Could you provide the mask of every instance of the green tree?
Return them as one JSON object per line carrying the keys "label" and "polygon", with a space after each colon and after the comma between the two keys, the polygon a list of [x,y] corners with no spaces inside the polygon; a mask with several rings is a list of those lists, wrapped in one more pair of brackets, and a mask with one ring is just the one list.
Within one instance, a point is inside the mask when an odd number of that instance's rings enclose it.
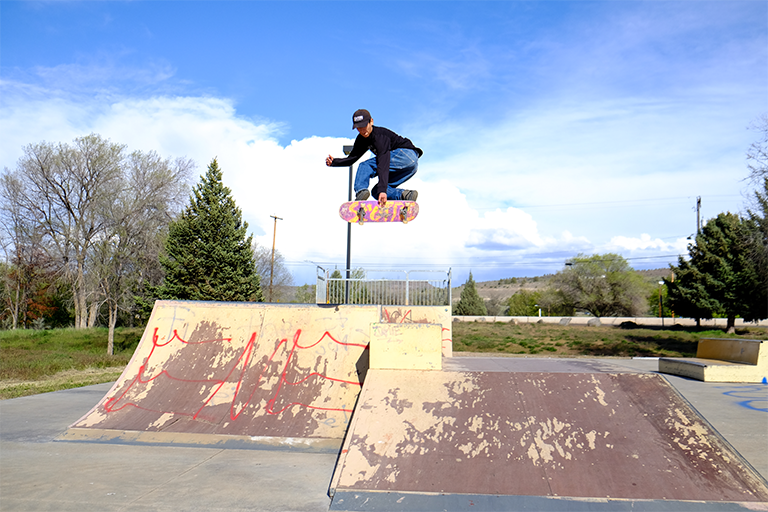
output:
{"label": "green tree", "polygon": [[647,301],[650,315],[655,317],[659,317],[659,306],[661,303],[661,310],[664,317],[672,317],[673,311],[669,306],[668,294],[666,285],[654,287]]}
{"label": "green tree", "polygon": [[609,254],[588,256],[581,254],[573,259],[566,269],[553,276],[552,284],[559,290],[563,307],[584,310],[597,317],[620,316],[635,316],[645,312],[648,287],[640,275],[631,268],[626,260],[618,254]]}
{"label": "green tree", "polygon": [[759,133],[759,138],[750,147],[747,152],[747,167],[750,173],[748,179],[757,187],[752,198],[752,202],[747,209],[746,232],[744,243],[749,261],[753,264],[757,282],[757,287],[752,301],[749,302],[749,309],[744,316],[754,320],[768,317],[768,113],[763,113],[751,127]]}
{"label": "green tree", "polygon": [[551,286],[548,286],[537,293],[541,294],[539,295],[537,303],[542,310],[545,311],[547,316],[573,316],[575,312],[573,307],[564,303],[562,296],[558,289]]}
{"label": "green tree", "polygon": [[536,306],[541,296],[540,292],[525,290],[520,290],[510,297],[507,302],[508,308],[507,315],[512,316],[536,316],[538,309]]}
{"label": "green tree", "polygon": [[303,304],[314,304],[316,301],[316,285],[305,284],[296,288],[295,297],[293,302]]}
{"label": "green tree", "polygon": [[177,220],[171,223],[165,245],[166,253],[160,260],[166,275],[157,292],[158,298],[188,300],[246,301],[263,301],[260,279],[256,269],[251,235],[247,235],[247,223],[242,220],[241,210],[236,206],[229,189],[222,184],[222,173],[215,158],[199,184],[195,186],[190,202]]}
{"label": "green tree", "polygon": [[[187,177],[193,165],[190,160],[178,159],[174,162],[160,157],[155,153],[126,152],[124,146],[92,134],[75,140],[71,145],[44,142],[27,146],[15,170],[4,169],[0,176],[0,243],[15,266],[28,263],[30,255],[44,254],[47,267],[58,282],[50,281],[51,293],[58,296],[58,307],[44,309],[50,323],[68,322],[69,314],[57,310],[67,302],[73,307],[75,328],[93,327],[105,303],[108,309],[111,340],[119,311],[135,310],[134,296],[149,276],[159,276],[157,233],[164,232],[171,218],[179,211],[188,192]],[[33,289],[27,277],[41,274],[37,271],[27,276],[18,273],[13,298],[22,302]],[[16,301],[9,313],[16,318],[24,316],[24,311],[18,309]],[[63,283],[70,286],[68,301],[62,299]]]}
{"label": "green tree", "polygon": [[745,241],[753,227],[735,214],[721,213],[714,219],[710,220],[696,237],[694,244],[689,244],[689,260],[679,257],[677,266],[672,266],[676,281],[665,280],[671,305],[677,314],[698,319],[704,318],[727,317],[727,332],[734,332],[736,316],[741,316],[748,320],[766,317],[762,301],[765,296],[765,287],[758,277],[758,268],[750,257]]}
{"label": "green tree", "polygon": [[477,292],[475,283],[471,271],[468,278],[460,295],[460,299],[453,309],[453,314],[460,316],[487,316],[487,310],[484,302]]}
{"label": "green tree", "polygon": [[749,309],[745,314],[745,319],[755,320],[768,318],[768,174],[762,178],[762,190],[754,191],[753,205],[748,208],[745,223],[745,235],[744,244],[748,260],[753,266],[756,284],[752,301],[749,302]]}
{"label": "green tree", "polygon": [[539,314],[540,309],[545,316],[573,316],[573,309],[564,305],[562,296],[557,289],[551,287],[547,287],[538,291],[521,290],[510,297],[507,302],[508,308],[507,315],[512,316],[535,316]]}
{"label": "green tree", "polygon": [[122,181],[121,163],[123,159],[124,146],[112,143],[94,134],[75,139],[73,145],[48,143],[30,144],[24,148],[24,155],[19,161],[15,171],[6,169],[3,174],[3,198],[12,209],[20,213],[29,233],[34,227],[43,233],[47,252],[60,261],[60,273],[71,286],[75,313],[75,328],[93,327],[98,307],[98,295],[88,267],[89,256],[93,243],[103,236],[103,227],[109,221],[104,212],[105,208],[114,201],[115,193]]}
{"label": "green tree", "polygon": [[500,293],[493,293],[485,302],[487,312],[489,316],[502,316],[507,314],[508,308],[508,298],[503,297]]}
{"label": "green tree", "polygon": [[[108,336],[107,353],[113,355],[115,329],[120,311],[128,312],[132,317],[137,307],[136,297],[140,292],[146,279],[152,274],[151,267],[158,266],[156,244],[157,232],[166,227],[172,214],[180,210],[183,204],[183,196],[188,190],[185,177],[191,166],[189,162],[177,161],[176,165],[152,152],[145,154],[134,151],[127,160],[124,171],[124,179],[111,204],[107,205],[104,210],[108,221],[104,226],[104,236],[93,243],[91,251],[91,267],[92,279],[97,283],[103,303],[107,308]],[[155,261],[149,264],[148,258],[152,254]]]}
{"label": "green tree", "polygon": [[331,281],[327,285],[327,302],[334,304],[345,303],[345,284],[342,273],[336,268],[330,276]]}

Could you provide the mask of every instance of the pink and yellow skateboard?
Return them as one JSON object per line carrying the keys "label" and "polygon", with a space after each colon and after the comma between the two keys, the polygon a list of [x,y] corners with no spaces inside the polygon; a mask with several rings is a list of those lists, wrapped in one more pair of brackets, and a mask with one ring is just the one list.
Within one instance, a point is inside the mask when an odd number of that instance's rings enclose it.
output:
{"label": "pink and yellow skateboard", "polygon": [[366,222],[398,222],[407,223],[417,217],[419,210],[418,204],[414,201],[391,200],[386,202],[384,208],[380,207],[377,201],[358,201],[346,202],[341,205],[339,212],[341,218],[349,222],[357,222],[362,225]]}

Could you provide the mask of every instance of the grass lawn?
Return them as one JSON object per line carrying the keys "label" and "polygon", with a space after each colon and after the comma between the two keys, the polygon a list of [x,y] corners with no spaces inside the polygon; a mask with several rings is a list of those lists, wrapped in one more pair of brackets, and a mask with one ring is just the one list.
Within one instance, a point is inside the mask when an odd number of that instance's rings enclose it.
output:
{"label": "grass lawn", "polygon": [[695,357],[697,345],[699,338],[739,337],[753,339],[768,339],[768,329],[753,327],[739,330],[736,335],[727,335],[721,330],[686,328],[663,329],[639,326],[627,329],[611,326],[600,326],[592,327],[584,325],[562,326],[555,324],[525,324],[473,322],[453,322],[453,350],[459,352],[480,352],[484,353],[570,357],[586,356],[597,357],[603,356],[624,357]]}
{"label": "grass lawn", "polygon": [[85,330],[68,329],[0,331],[0,399],[4,399],[112,381],[117,379],[133,353],[143,332],[143,328],[121,328],[116,330],[114,356],[107,356],[107,338],[108,332],[106,328],[83,329]]}

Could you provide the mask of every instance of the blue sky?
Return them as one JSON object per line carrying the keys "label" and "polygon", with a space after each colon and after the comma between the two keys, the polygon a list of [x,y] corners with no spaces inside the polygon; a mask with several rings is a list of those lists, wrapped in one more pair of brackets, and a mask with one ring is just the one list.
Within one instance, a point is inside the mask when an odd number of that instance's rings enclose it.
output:
{"label": "blue sky", "polygon": [[412,139],[425,153],[418,173],[407,187],[419,189],[420,217],[410,225],[353,226],[352,264],[366,268],[451,269],[461,283],[470,269],[479,280],[557,272],[576,253],[620,253],[637,269],[665,267],[686,251],[686,238],[696,230],[696,197],[701,196],[704,220],[724,211],[743,211],[747,191],[745,152],[758,135],[747,127],[768,109],[768,2],[756,1],[337,2],[183,1],[35,2],[0,2],[0,166],[14,168],[25,144],[47,141],[64,142],[94,132],[135,149],[195,159],[200,175],[215,156],[258,242],[271,246],[273,215],[281,216],[276,241],[298,283],[313,282],[316,264],[345,266],[347,226],[337,217],[338,205],[347,198],[347,169],[325,168],[324,158],[352,142],[351,113],[359,107],[371,110],[375,122]]}

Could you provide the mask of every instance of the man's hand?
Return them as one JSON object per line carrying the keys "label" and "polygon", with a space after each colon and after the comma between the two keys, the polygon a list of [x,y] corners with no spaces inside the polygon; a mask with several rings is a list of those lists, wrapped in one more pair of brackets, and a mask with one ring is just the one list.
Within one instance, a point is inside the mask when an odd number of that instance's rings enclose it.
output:
{"label": "man's hand", "polygon": [[386,203],[387,199],[387,194],[384,192],[383,192],[379,194],[378,199],[378,203],[380,207],[384,207]]}
{"label": "man's hand", "polygon": [[330,154],[326,159],[326,164],[327,166],[331,166],[334,159]]}

